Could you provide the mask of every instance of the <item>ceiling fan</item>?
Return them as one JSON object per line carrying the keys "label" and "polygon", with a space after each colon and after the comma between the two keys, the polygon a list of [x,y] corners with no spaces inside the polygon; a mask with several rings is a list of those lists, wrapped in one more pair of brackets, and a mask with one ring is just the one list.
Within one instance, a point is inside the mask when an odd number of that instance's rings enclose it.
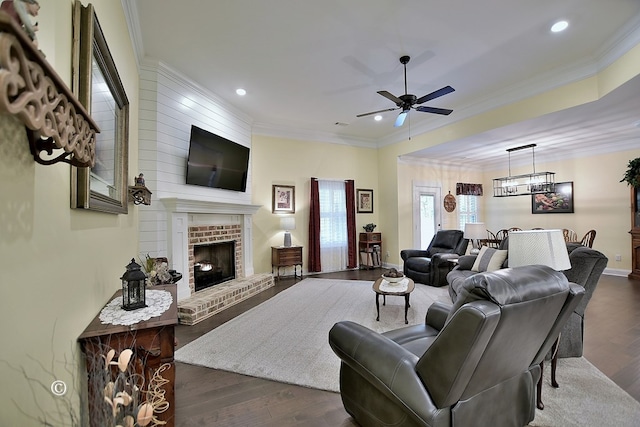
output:
{"label": "ceiling fan", "polygon": [[357,117],[362,117],[388,111],[392,111],[402,109],[395,122],[394,126],[398,127],[402,126],[408,113],[411,108],[421,112],[425,112],[443,115],[449,115],[453,110],[419,105],[452,92],[455,90],[450,86],[446,86],[440,89],[418,98],[412,94],[408,94],[407,89],[406,64],[410,61],[410,56],[404,56],[400,57],[400,61],[404,67],[404,78],[405,94],[398,97],[387,91],[378,91],[377,93],[392,101],[396,104],[396,108],[390,108],[366,113],[357,115]]}

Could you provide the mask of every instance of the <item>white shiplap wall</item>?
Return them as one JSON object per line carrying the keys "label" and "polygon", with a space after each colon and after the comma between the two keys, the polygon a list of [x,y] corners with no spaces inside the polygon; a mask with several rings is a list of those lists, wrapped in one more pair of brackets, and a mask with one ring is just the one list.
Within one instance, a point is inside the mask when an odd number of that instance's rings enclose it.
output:
{"label": "white shiplap wall", "polygon": [[249,204],[251,200],[251,158],[246,193],[186,185],[186,170],[191,124],[251,148],[251,120],[245,114],[230,107],[215,95],[196,85],[183,76],[160,63],[140,65],[139,160],[140,172],[144,174],[147,186],[153,194],[150,206],[141,205],[139,215],[139,236],[141,257],[149,253],[152,257],[167,256],[167,212],[161,198],[177,198],[239,204]]}

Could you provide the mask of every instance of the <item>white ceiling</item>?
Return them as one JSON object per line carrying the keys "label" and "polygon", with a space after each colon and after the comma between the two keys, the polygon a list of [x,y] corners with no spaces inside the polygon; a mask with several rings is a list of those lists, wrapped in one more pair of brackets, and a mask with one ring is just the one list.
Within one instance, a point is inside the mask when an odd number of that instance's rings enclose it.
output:
{"label": "white ceiling", "polygon": [[[321,1],[277,0],[262,1],[250,0],[126,0],[139,56],[161,61],[253,118],[255,130],[262,133],[307,135],[312,139],[376,146],[397,141],[595,74],[640,42],[640,0],[457,0],[439,1],[417,0],[325,0]],[[639,147],[640,129],[633,124],[640,122],[640,77],[595,103],[427,149],[414,155],[456,163],[463,159],[466,164],[482,167],[504,167],[507,148],[536,142],[536,159],[559,158],[599,152],[605,146],[609,152]],[[375,123],[373,116],[356,118],[357,114],[394,107],[394,103],[376,93],[384,89],[397,96],[404,94],[403,70],[398,58],[404,54],[413,57],[407,66],[408,92],[419,97],[449,84],[457,90],[423,105],[454,109],[449,117],[412,111],[401,129],[392,127],[398,111],[383,113],[383,120]],[[549,27],[558,19],[568,19],[570,28],[561,34],[550,34]],[[248,92],[243,98],[234,93],[239,86]]]}

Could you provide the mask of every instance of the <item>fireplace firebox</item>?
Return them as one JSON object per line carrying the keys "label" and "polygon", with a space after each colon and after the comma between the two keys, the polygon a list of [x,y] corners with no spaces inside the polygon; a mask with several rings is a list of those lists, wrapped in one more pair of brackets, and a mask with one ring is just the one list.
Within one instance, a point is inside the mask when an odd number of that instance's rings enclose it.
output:
{"label": "fireplace firebox", "polygon": [[196,292],[203,289],[228,281],[236,277],[235,266],[235,241],[226,241],[194,246],[194,284]]}

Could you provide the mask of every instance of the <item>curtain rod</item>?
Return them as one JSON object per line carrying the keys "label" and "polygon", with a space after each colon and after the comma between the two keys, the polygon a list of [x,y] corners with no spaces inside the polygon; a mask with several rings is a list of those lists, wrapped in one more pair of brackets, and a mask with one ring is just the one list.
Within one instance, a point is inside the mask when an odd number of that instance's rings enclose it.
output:
{"label": "curtain rod", "polygon": [[320,181],[325,181],[338,182],[342,182],[355,181],[352,179],[343,179],[345,180],[337,179],[329,179],[312,177],[309,179],[314,179]]}

